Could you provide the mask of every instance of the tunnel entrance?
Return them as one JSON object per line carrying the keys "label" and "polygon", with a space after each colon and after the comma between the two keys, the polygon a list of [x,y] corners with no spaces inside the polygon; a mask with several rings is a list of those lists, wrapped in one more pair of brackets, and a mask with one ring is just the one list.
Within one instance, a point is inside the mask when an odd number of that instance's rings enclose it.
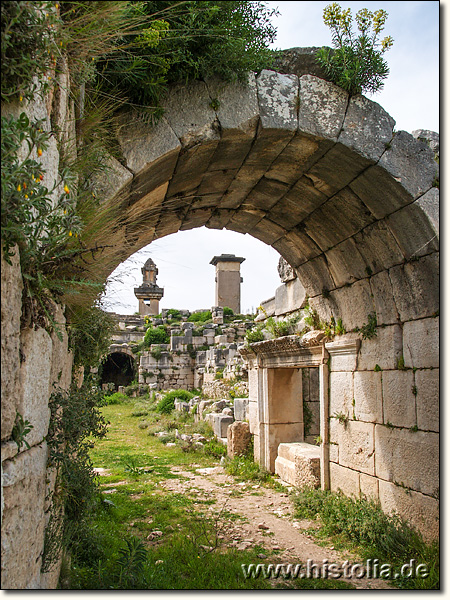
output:
{"label": "tunnel entrance", "polygon": [[126,354],[117,352],[114,352],[108,355],[100,370],[100,385],[113,383],[117,392],[118,386],[127,386],[131,384],[135,376],[135,372],[134,363],[132,357]]}

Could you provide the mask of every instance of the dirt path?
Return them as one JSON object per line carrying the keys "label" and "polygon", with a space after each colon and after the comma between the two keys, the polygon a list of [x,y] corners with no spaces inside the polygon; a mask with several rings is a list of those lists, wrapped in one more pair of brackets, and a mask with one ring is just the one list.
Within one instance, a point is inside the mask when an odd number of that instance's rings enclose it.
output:
{"label": "dirt path", "polygon": [[[293,506],[289,494],[255,484],[251,482],[237,483],[233,477],[226,474],[221,466],[207,469],[198,468],[191,472],[178,467],[173,467],[172,472],[181,478],[169,479],[161,484],[166,490],[197,496],[199,503],[212,498],[216,502],[208,507],[212,516],[218,517],[221,511],[231,513],[241,518],[221,519],[222,524],[219,539],[222,543],[241,550],[260,545],[267,549],[267,555],[259,554],[261,562],[280,564],[307,564],[308,559],[322,567],[324,560],[339,565],[353,558],[335,550],[333,546],[327,547],[319,546],[305,530],[317,527],[315,521],[297,521],[293,515]],[[342,579],[358,589],[394,589],[380,579]]]}

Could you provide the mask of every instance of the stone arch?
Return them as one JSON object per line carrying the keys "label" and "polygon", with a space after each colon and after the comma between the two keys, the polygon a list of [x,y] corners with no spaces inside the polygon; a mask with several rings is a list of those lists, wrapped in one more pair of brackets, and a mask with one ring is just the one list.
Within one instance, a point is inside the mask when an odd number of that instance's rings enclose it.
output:
{"label": "stone arch", "polygon": [[[282,74],[265,70],[245,86],[208,81],[172,88],[166,100],[164,117],[153,128],[133,113],[122,112],[117,122],[117,137],[122,155],[121,163],[110,157],[108,178],[95,182],[108,218],[96,241],[100,245],[114,243],[114,249],[92,266],[106,279],[118,264],[149,243],[177,231],[204,226],[247,233],[274,247],[294,269],[321,320],[341,319],[348,333],[344,340],[325,344],[322,365],[323,423],[327,430],[321,437],[321,463],[328,468],[327,486],[357,495],[361,493],[380,500],[383,510],[396,512],[410,520],[429,537],[438,536],[439,426],[439,274],[438,217],[439,213],[438,166],[432,149],[405,131],[394,132],[395,121],[379,105],[362,96],[351,97],[331,83],[311,75]],[[266,426],[260,400],[256,397],[249,419],[253,434]],[[369,315],[376,315],[377,327],[364,336],[354,331],[369,323]],[[264,437],[255,435],[255,457]]]}
{"label": "stone arch", "polygon": [[117,392],[118,387],[130,385],[136,375],[136,371],[134,363],[135,357],[127,344],[120,345],[118,344],[111,344],[108,354],[104,358],[99,371],[101,385],[110,383],[114,383]]}
{"label": "stone arch", "polygon": [[298,77],[264,70],[257,78],[251,76],[247,86],[209,81],[174,87],[166,99],[164,116],[154,128],[142,121],[135,113],[123,112],[118,119],[117,133],[124,164],[110,157],[108,181],[96,181],[97,191],[108,199],[104,204],[114,216],[100,236],[106,241],[115,241],[115,252],[95,266],[108,276],[120,262],[152,241],[178,231],[203,226],[247,233],[273,246],[293,267],[322,318],[341,317],[348,330],[365,323],[369,314],[376,311],[380,325],[430,316],[438,310],[432,297],[437,283],[438,211],[437,165],[432,149],[404,131],[394,133],[394,120],[377,104],[361,96],[351,97],[329,82],[308,74]]}

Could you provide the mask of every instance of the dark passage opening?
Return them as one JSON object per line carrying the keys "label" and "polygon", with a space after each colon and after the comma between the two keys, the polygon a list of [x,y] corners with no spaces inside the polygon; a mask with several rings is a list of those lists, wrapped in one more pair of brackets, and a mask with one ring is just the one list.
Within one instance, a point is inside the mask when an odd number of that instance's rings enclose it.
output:
{"label": "dark passage opening", "polygon": [[132,357],[123,353],[111,353],[101,367],[100,372],[100,384],[113,383],[117,392],[119,386],[129,386],[133,380],[135,375],[135,371]]}

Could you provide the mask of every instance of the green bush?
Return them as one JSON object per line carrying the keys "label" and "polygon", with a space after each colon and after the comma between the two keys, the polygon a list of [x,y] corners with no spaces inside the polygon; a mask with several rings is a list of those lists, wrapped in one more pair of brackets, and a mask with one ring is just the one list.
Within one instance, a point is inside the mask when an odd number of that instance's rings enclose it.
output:
{"label": "green bush", "polygon": [[204,311],[196,312],[190,315],[187,320],[190,322],[206,322],[212,319],[212,314],[210,310],[206,311]]}
{"label": "green bush", "polygon": [[163,414],[170,414],[174,409],[175,400],[179,400],[187,402],[194,397],[194,394],[186,390],[181,389],[179,390],[174,390],[165,394],[161,401],[157,405],[156,410]]}
{"label": "green bush", "polygon": [[144,338],[144,343],[145,347],[149,347],[153,344],[168,344],[170,341],[170,337],[167,331],[164,326],[160,325],[161,326],[155,327],[150,326],[146,331]]}
{"label": "green bush", "polygon": [[383,10],[378,10],[373,13],[364,8],[355,13],[359,34],[356,38],[352,30],[352,17],[350,9],[342,10],[339,4],[333,3],[325,7],[323,14],[324,22],[331,30],[334,49],[322,47],[317,54],[318,61],[332,81],[352,95],[360,94],[364,92],[375,93],[383,87],[383,80],[389,75],[389,68],[382,56],[393,44],[393,40],[389,35],[379,42],[378,37],[384,27],[388,14]]}
{"label": "green bush", "polygon": [[247,331],[245,336],[246,338],[247,343],[249,344],[257,342],[265,340],[264,339],[264,335],[262,329],[264,328],[260,325],[257,326],[257,327]]}
{"label": "green bush", "polygon": [[117,392],[111,395],[105,396],[104,400],[107,405],[115,405],[124,403],[129,401],[129,397],[121,393]]}
{"label": "green bush", "polygon": [[227,307],[224,307],[223,309],[223,313],[224,317],[232,317],[234,316],[234,312],[231,308]]}

